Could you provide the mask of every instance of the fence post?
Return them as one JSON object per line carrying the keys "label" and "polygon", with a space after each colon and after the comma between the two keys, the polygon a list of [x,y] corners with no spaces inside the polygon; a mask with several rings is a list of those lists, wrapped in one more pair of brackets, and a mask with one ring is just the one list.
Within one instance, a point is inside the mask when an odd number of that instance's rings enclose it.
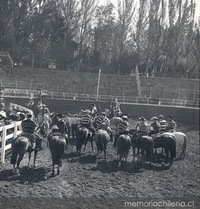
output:
{"label": "fence post", "polygon": [[2,129],[3,134],[2,141],[2,147],[1,158],[1,162],[4,163],[5,161],[5,153],[6,139],[6,129],[5,125]]}

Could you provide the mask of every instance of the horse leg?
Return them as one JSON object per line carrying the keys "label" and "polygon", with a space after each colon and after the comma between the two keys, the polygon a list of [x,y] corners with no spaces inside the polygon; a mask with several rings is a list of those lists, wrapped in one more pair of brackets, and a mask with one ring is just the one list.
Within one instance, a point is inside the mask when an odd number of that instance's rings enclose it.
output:
{"label": "horse leg", "polygon": [[87,143],[87,139],[86,138],[84,145],[84,151],[85,153]]}
{"label": "horse leg", "polygon": [[165,151],[166,157],[165,156],[165,161],[164,161],[166,164],[169,156],[169,151],[166,147]]}
{"label": "horse leg", "polygon": [[57,171],[57,175],[61,174],[60,173],[60,169],[59,171],[60,165],[58,163]]}
{"label": "horse leg", "polygon": [[99,154],[99,148],[97,148],[97,157]]}
{"label": "horse leg", "polygon": [[133,152],[133,161],[135,161],[135,147],[132,146]]}
{"label": "horse leg", "polygon": [[121,167],[121,157],[120,155],[118,167]]}
{"label": "horse leg", "polygon": [[92,150],[94,153],[93,144],[93,139],[91,137],[90,141],[91,139],[91,144]]}
{"label": "horse leg", "polygon": [[13,164],[13,173],[16,173],[16,167],[15,167],[17,159],[17,152],[12,151],[14,152],[12,152],[11,160],[11,164]]}
{"label": "horse leg", "polygon": [[107,157],[106,149],[107,148],[103,147],[104,157],[105,160]]}
{"label": "horse leg", "polygon": [[28,164],[28,168],[30,168],[30,162],[31,156],[31,152],[29,152]]}
{"label": "horse leg", "polygon": [[53,165],[52,172],[52,176],[54,176],[54,168],[55,164],[53,159],[52,164]]}
{"label": "horse leg", "polygon": [[36,149],[34,152],[34,169],[36,166],[35,167],[36,158],[38,151]]}
{"label": "horse leg", "polygon": [[22,160],[25,153],[21,153],[23,154],[19,154],[19,157],[17,161],[17,166],[16,173],[19,174],[19,167],[21,160]]}

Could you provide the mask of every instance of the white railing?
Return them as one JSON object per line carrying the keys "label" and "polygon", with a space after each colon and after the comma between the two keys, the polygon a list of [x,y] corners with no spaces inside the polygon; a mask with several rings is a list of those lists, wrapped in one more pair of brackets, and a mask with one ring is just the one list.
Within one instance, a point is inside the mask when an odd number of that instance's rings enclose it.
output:
{"label": "white railing", "polygon": [[[162,105],[179,106],[194,107],[199,108],[199,100],[189,100],[181,99],[183,100],[178,99],[162,98],[140,97],[132,96],[123,96],[103,95],[98,95],[99,101],[105,102],[103,101],[109,101],[111,97],[119,102],[128,103],[134,103],[155,104]],[[55,92],[51,91],[44,97],[47,98],[51,99],[72,100],[79,100],[92,101],[96,100],[96,94],[73,93],[65,92]],[[30,98],[30,95],[32,95],[32,98],[38,98],[38,95],[36,90],[24,90],[20,89],[12,91],[12,89],[9,90],[11,91],[4,92],[3,97],[11,97],[26,98]]]}
{"label": "white railing", "polygon": [[[6,143],[9,139],[13,140],[12,139],[17,137],[18,135],[22,133],[21,128],[21,121],[17,121],[19,122],[13,122],[15,123],[4,126],[0,127],[0,141],[1,147],[0,145],[1,162],[4,163],[5,161],[5,154],[7,150],[11,149],[11,141],[10,143]],[[9,134],[8,131],[8,130],[13,129],[14,127],[14,132],[13,132]]]}
{"label": "white railing", "polygon": [[10,103],[10,110],[14,109],[19,111],[23,111],[27,113],[29,113],[33,115],[33,111],[27,108],[17,104]]}

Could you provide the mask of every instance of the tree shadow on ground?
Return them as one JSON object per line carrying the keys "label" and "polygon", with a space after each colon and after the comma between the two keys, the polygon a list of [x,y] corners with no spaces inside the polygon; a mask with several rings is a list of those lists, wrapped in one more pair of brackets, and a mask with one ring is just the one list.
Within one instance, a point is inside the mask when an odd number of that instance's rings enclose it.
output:
{"label": "tree shadow on ground", "polygon": [[0,181],[5,181],[9,182],[14,181],[18,181],[22,184],[31,184],[39,182],[46,180],[46,175],[50,170],[51,169],[50,167],[46,168],[41,167],[35,168],[29,168],[28,170],[26,165],[25,167],[21,168],[20,169],[20,174],[13,174],[13,170],[12,169],[0,171]]}

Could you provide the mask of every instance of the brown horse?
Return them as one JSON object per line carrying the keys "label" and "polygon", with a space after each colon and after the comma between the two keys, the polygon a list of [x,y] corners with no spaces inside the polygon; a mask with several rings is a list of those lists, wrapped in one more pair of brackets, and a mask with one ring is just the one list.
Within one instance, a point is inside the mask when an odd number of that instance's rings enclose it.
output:
{"label": "brown horse", "polygon": [[134,158],[135,156],[135,151],[136,147],[138,150],[138,155],[140,149],[143,157],[145,152],[146,154],[146,159],[150,161],[150,166],[152,161],[153,156],[154,142],[152,137],[150,136],[146,136],[146,135],[138,137],[137,134],[133,134],[132,139],[133,156]]}
{"label": "brown horse", "polygon": [[165,159],[165,163],[167,162],[169,155],[170,152],[170,157],[171,161],[170,162],[170,166],[172,165],[173,161],[176,156],[176,139],[174,135],[170,133],[166,133],[168,132],[164,133],[160,135],[159,135],[155,138],[154,139],[154,148],[159,148],[161,147],[165,149],[165,153],[166,155]]}
{"label": "brown horse", "polygon": [[60,171],[60,166],[62,166],[62,162],[61,159],[64,153],[65,147],[67,143],[67,139],[61,133],[57,132],[54,132],[49,138],[49,146],[52,158],[52,163],[53,167],[52,172],[52,176],[54,176],[54,168],[56,164],[57,166],[57,175],[59,175]]}
{"label": "brown horse", "polygon": [[[36,138],[36,145],[35,149],[32,149],[32,145],[30,139],[26,136],[18,136],[17,138],[13,140],[12,145],[12,150],[11,163],[13,166],[13,173],[15,173],[19,174],[19,168],[20,162],[21,162],[23,158],[25,153],[28,152],[29,154],[28,169],[30,166],[31,153],[34,151],[34,166],[35,168],[36,157],[39,150],[39,147],[41,147],[41,138],[37,137]],[[17,162],[17,166],[15,169],[16,161]]]}

